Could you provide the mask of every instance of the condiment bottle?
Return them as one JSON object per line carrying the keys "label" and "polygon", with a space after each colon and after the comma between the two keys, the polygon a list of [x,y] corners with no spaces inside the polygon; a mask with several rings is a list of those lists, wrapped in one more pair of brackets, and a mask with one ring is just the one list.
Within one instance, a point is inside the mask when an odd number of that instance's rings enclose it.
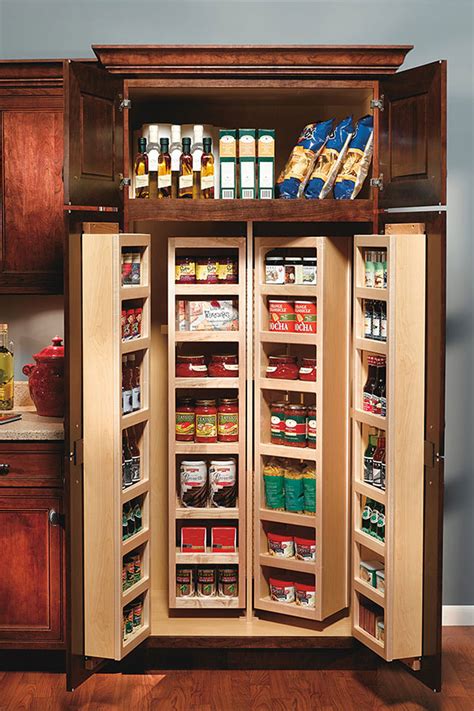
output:
{"label": "condiment bottle", "polygon": [[136,156],[134,165],[135,185],[135,198],[149,198],[149,179],[148,156],[146,152],[146,147],[147,143],[146,138],[140,137],[138,140],[138,152]]}
{"label": "condiment bottle", "polygon": [[382,489],[383,471],[385,459],[385,437],[377,437],[377,445],[373,455],[373,479],[371,483],[376,487]]}
{"label": "condiment bottle", "polygon": [[127,363],[127,359],[125,355],[122,358],[122,414],[124,415],[132,412],[132,393],[131,370]]}
{"label": "condiment bottle", "polygon": [[172,185],[171,166],[171,158],[168,151],[169,143],[169,138],[160,138],[160,152],[158,160],[158,198],[171,198]]}
{"label": "condiment bottle", "polygon": [[363,388],[363,410],[366,412],[374,412],[374,391],[376,384],[377,367],[375,356],[368,356],[368,374],[366,382]]}
{"label": "condiment bottle", "polygon": [[193,160],[190,152],[191,142],[191,138],[183,138],[182,143],[182,153],[180,157],[179,188],[178,198],[183,198],[192,199],[193,195]]}
{"label": "condiment bottle", "polygon": [[192,399],[187,397],[177,399],[175,419],[175,437],[176,441],[185,442],[190,442],[194,441],[195,431],[195,411]]}
{"label": "condiment bottle", "polygon": [[377,447],[377,436],[376,431],[369,433],[368,444],[364,453],[364,482],[368,484],[373,484],[373,463],[374,453]]}
{"label": "condiment bottle", "polygon": [[219,442],[237,442],[239,433],[239,419],[238,398],[221,398],[219,402],[217,425]]}
{"label": "condiment bottle", "polygon": [[204,199],[214,199],[214,157],[212,153],[212,139],[207,137],[203,138],[203,144],[204,150],[201,157],[200,184],[200,197]]}
{"label": "condiment bottle", "polygon": [[215,443],[218,441],[217,430],[217,414],[216,401],[213,399],[201,399],[196,401],[195,413],[196,419],[196,425],[195,442],[200,443]]}

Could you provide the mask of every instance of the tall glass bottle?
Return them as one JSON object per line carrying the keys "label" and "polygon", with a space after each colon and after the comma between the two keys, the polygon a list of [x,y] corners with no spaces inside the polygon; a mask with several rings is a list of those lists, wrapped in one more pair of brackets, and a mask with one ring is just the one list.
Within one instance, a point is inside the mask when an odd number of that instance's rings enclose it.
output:
{"label": "tall glass bottle", "polygon": [[148,130],[149,140],[147,146],[149,180],[149,194],[150,198],[156,198],[158,195],[158,165],[160,150],[158,143],[159,129],[158,125],[154,124],[150,124]]}
{"label": "tall glass bottle", "polygon": [[150,193],[149,188],[149,169],[148,156],[146,152],[146,138],[140,137],[138,140],[138,153],[135,159],[134,169],[135,179],[135,198],[149,198]]}
{"label": "tall glass bottle", "polygon": [[179,186],[180,158],[182,153],[181,132],[181,125],[171,125],[171,144],[169,150],[171,158],[172,188],[172,198],[178,198]]}
{"label": "tall glass bottle", "polygon": [[194,125],[193,132],[193,143],[191,151],[193,159],[193,198],[198,200],[201,196],[201,161],[203,153],[203,125]]}
{"label": "tall glass bottle", "polygon": [[183,138],[182,145],[182,154],[180,158],[179,189],[178,197],[192,199],[193,195],[193,162],[190,150],[191,148],[191,138]]}
{"label": "tall glass bottle", "polygon": [[200,188],[200,197],[204,199],[214,199],[214,175],[215,171],[214,166],[214,157],[212,153],[212,139],[205,137],[203,141],[204,150],[201,159]]}
{"label": "tall glass bottle", "polygon": [[158,160],[158,198],[170,198],[171,196],[172,183],[171,168],[171,158],[168,151],[169,143],[169,138],[160,138],[160,152]]}
{"label": "tall glass bottle", "polygon": [[14,367],[13,342],[8,337],[8,324],[0,324],[0,410],[12,410],[14,405]]}

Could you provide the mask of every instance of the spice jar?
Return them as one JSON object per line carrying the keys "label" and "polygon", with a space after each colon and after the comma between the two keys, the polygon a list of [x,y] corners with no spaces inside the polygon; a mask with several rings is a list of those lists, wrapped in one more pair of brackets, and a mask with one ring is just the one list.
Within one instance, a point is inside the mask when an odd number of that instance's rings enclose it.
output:
{"label": "spice jar", "polygon": [[316,381],[317,370],[316,369],[317,363],[316,358],[303,358],[301,365],[299,369],[299,379],[305,381]]}
{"label": "spice jar", "polygon": [[285,436],[285,429],[286,401],[280,401],[271,403],[271,444],[283,444]]}
{"label": "spice jar", "polygon": [[191,568],[182,567],[178,566],[176,570],[176,597],[193,597],[195,592],[194,585],[194,580],[193,569]]}
{"label": "spice jar", "polygon": [[284,261],[285,267],[285,283],[290,284],[302,284],[302,257],[285,257]]}
{"label": "spice jar", "polygon": [[307,444],[309,448],[316,449],[316,411],[315,407],[309,407],[307,411],[307,425],[306,429],[307,439]]}
{"label": "spice jar", "polygon": [[176,407],[175,430],[175,440],[181,442],[190,442],[194,441],[195,429],[195,410],[192,398],[182,397],[184,398],[178,398]]}
{"label": "spice jar", "polygon": [[177,257],[175,265],[175,283],[196,283],[196,261],[194,257]]}
{"label": "spice jar", "polygon": [[284,355],[280,355],[278,356],[269,356],[269,362],[266,371],[266,377],[270,378],[295,380],[298,379],[298,369],[296,356]]}
{"label": "spice jar", "polygon": [[238,597],[238,572],[237,567],[230,567],[228,568],[219,568],[217,572],[218,580],[218,595],[221,597]]}
{"label": "spice jar", "polygon": [[202,399],[200,400],[196,400],[195,407],[196,426],[195,433],[195,443],[215,443],[218,441],[217,434],[217,414],[216,401],[213,399]]}
{"label": "spice jar", "polygon": [[284,442],[286,445],[303,448],[307,446],[306,435],[306,420],[307,414],[306,407],[299,404],[287,404],[285,410],[285,427]]}
{"label": "spice jar", "polygon": [[238,398],[221,398],[219,402],[217,422],[218,440],[220,442],[237,442],[238,440],[239,421]]}
{"label": "spice jar", "polygon": [[213,568],[197,568],[197,593],[198,597],[211,597],[216,595],[216,570]]}
{"label": "spice jar", "polygon": [[177,355],[176,362],[176,377],[208,377],[208,369],[206,364],[204,355]]}
{"label": "spice jar", "polygon": [[303,257],[302,264],[302,279],[301,283],[304,285],[317,285],[317,260],[316,256],[312,257]]}
{"label": "spice jar", "polygon": [[238,377],[239,373],[238,359],[237,355],[231,354],[226,354],[222,355],[211,355],[211,361],[208,368],[210,377]]}
{"label": "spice jar", "polygon": [[203,258],[198,258],[196,265],[196,283],[200,283],[202,284],[207,283],[218,284],[218,260],[214,257],[205,257]]}
{"label": "spice jar", "polygon": [[268,253],[265,259],[265,282],[268,284],[285,284],[285,274],[284,259],[282,255],[272,255]]}

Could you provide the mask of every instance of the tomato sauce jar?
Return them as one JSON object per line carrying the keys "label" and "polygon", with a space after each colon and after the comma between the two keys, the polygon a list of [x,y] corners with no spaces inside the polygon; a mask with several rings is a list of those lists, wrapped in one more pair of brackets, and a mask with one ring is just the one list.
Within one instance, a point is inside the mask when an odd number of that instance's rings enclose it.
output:
{"label": "tomato sauce jar", "polygon": [[238,399],[236,398],[222,398],[219,402],[217,420],[218,442],[237,442],[239,430]]}
{"label": "tomato sauce jar", "polygon": [[273,402],[271,405],[271,444],[284,444],[285,430],[285,424],[286,402],[281,401],[279,402]]}
{"label": "tomato sauce jar", "polygon": [[177,401],[175,423],[175,437],[176,441],[185,442],[190,442],[194,441],[195,431],[195,409],[191,398],[179,398]]}
{"label": "tomato sauce jar", "polygon": [[299,370],[299,379],[305,381],[316,381],[316,377],[317,373],[316,366],[317,363],[316,358],[303,358]]}
{"label": "tomato sauce jar", "polygon": [[176,377],[208,377],[208,369],[206,364],[204,355],[178,355],[176,361]]}
{"label": "tomato sauce jar", "polygon": [[215,443],[218,441],[217,430],[217,412],[216,401],[212,399],[202,399],[200,400],[196,400],[195,407],[196,426],[195,433],[195,442],[200,443]]}
{"label": "tomato sauce jar", "polygon": [[316,449],[316,424],[317,426],[316,417],[316,409],[313,407],[309,407],[307,411],[307,444],[309,448]]}
{"label": "tomato sauce jar", "polygon": [[285,423],[284,444],[291,446],[303,448],[307,446],[306,434],[307,426],[307,410],[305,406],[297,404],[287,404],[285,410]]}
{"label": "tomato sauce jar", "polygon": [[266,378],[297,380],[298,378],[298,369],[296,356],[282,355],[278,356],[269,356],[269,362],[266,371]]}
{"label": "tomato sauce jar", "polygon": [[209,365],[209,377],[238,377],[239,373],[238,359],[237,355],[231,354],[225,354],[223,355],[212,355],[210,364]]}

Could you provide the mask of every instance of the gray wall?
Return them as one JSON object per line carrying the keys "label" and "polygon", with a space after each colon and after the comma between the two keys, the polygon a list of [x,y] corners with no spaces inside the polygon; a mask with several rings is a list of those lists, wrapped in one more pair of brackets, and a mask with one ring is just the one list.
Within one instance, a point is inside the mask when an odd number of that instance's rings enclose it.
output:
{"label": "gray wall", "polygon": [[[449,185],[447,401],[446,491],[444,600],[446,604],[461,605],[474,604],[474,567],[472,545],[474,539],[473,414],[474,393],[472,367],[474,362],[473,333],[473,215],[472,172],[474,163],[473,142],[473,2],[466,0],[359,0],[333,1],[264,0],[253,2],[195,0],[160,2],[156,0],[0,0],[0,56],[4,58],[88,57],[91,43],[224,43],[351,44],[414,44],[416,49],[407,56],[406,68],[442,58],[448,59],[448,85]],[[53,335],[58,319],[57,310],[47,323],[48,329],[41,343]],[[36,346],[26,339],[22,363]],[[24,324],[16,319],[15,328],[20,338]],[[30,305],[36,309],[39,302],[35,300]],[[5,304],[0,301],[0,314]]]}

